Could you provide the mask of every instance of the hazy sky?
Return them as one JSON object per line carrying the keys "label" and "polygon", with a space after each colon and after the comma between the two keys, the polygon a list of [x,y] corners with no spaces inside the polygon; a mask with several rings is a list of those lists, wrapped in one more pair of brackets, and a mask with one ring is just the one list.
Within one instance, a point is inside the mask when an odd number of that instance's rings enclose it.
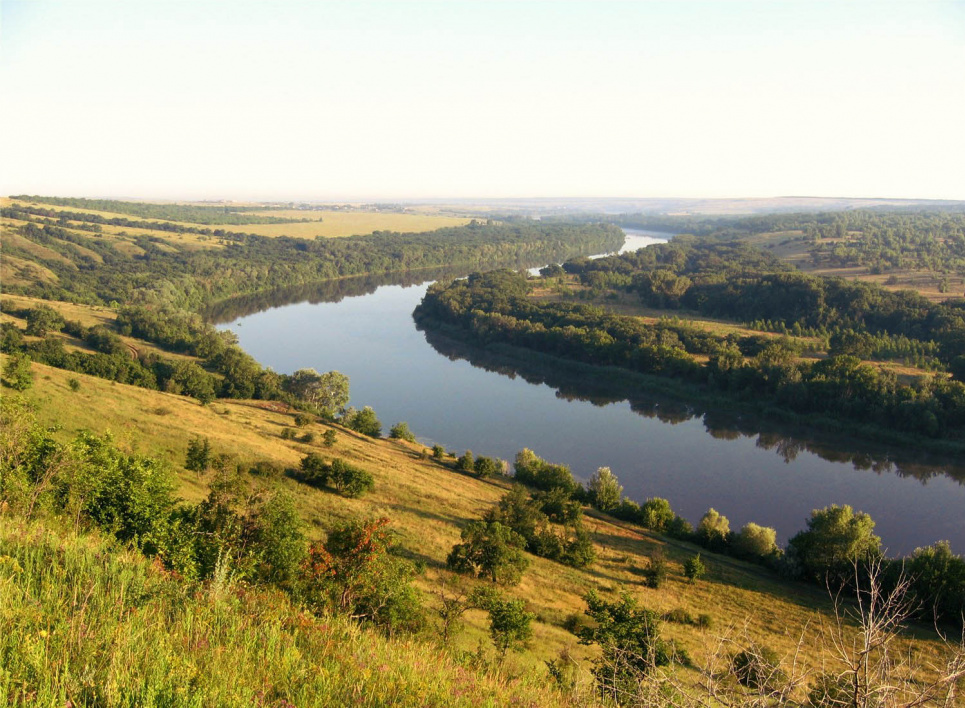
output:
{"label": "hazy sky", "polygon": [[95,196],[328,199],[457,196],[876,196],[965,199],[965,2],[847,2],[514,2],[375,3],[158,1],[62,2],[0,0],[0,192]]}

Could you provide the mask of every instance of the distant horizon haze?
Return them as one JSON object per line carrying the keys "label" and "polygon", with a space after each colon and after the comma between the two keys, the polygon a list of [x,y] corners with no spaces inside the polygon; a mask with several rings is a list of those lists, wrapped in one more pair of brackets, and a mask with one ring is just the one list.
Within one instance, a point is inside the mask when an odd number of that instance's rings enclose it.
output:
{"label": "distant horizon haze", "polygon": [[674,2],[325,2],[236,0],[4,0],[0,5],[0,75],[6,104],[0,120],[4,164],[0,174],[0,194],[127,195],[142,199],[327,200],[338,201],[530,198],[538,194],[575,198],[740,198],[744,195],[857,194],[871,198],[965,200],[965,90],[965,3],[958,0],[811,2],[807,0],[681,0]]}

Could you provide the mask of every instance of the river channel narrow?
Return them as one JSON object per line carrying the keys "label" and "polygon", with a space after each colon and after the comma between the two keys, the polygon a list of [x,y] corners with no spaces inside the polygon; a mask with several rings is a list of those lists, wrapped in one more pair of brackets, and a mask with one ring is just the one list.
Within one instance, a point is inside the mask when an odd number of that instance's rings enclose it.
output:
{"label": "river channel narrow", "polygon": [[[337,302],[303,302],[276,307],[219,325],[237,332],[241,346],[263,364],[286,374],[301,368],[341,371],[350,377],[352,406],[372,405],[386,430],[404,419],[422,442],[511,460],[525,446],[550,461],[569,464],[578,478],[586,480],[598,466],[609,466],[619,478],[627,496],[641,502],[652,496],[666,497],[677,512],[694,523],[711,506],[729,518],[733,530],[750,521],[777,528],[780,543],[804,527],[811,510],[833,504],[848,504],[871,515],[891,556],[946,538],[955,552],[965,551],[965,464],[950,461],[928,462],[909,451],[895,452],[791,430],[780,430],[717,411],[693,409],[682,403],[643,394],[630,403],[594,386],[583,387],[578,377],[550,376],[513,367],[417,330],[411,315],[427,289],[429,282],[413,286],[385,285],[368,294],[344,298]],[[660,242],[660,235],[629,230],[624,251]]]}

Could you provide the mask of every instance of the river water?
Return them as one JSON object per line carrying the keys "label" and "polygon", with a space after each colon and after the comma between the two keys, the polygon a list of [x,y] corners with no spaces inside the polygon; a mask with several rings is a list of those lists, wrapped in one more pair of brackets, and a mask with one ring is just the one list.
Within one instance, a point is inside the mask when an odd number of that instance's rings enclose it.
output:
{"label": "river water", "polygon": [[[330,295],[285,295],[278,302],[308,299],[235,318],[219,327],[235,331],[242,347],[264,365],[287,374],[301,368],[341,371],[350,377],[352,406],[372,405],[387,431],[392,424],[405,420],[421,442],[510,460],[525,446],[549,461],[568,464],[579,479],[586,480],[599,466],[609,466],[620,479],[626,495],[638,501],[655,496],[667,498],[676,512],[695,523],[710,506],[729,518],[733,530],[750,521],[777,528],[779,543],[803,528],[812,509],[844,503],[871,515],[890,555],[902,554],[945,538],[956,552],[965,551],[965,464],[952,460],[928,460],[912,451],[898,451],[775,424],[726,411],[697,407],[645,391],[636,391],[626,400],[626,391],[604,378],[590,382],[583,371],[542,370],[537,361],[516,361],[496,353],[476,350],[416,328],[411,315],[430,283],[414,285],[367,285],[353,296],[350,286]],[[666,235],[627,229],[626,251],[666,240]]]}

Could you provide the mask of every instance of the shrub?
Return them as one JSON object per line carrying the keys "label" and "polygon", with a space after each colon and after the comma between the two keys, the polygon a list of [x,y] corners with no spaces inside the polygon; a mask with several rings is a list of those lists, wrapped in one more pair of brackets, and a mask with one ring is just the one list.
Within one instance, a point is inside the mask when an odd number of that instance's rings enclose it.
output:
{"label": "shrub", "polygon": [[287,440],[291,440],[295,439],[295,432],[293,428],[286,427],[281,431],[280,436],[283,439]]}
{"label": "shrub", "polygon": [[313,422],[314,422],[314,418],[306,413],[299,413],[294,416],[294,422],[297,427],[303,427]]}
{"label": "shrub", "polygon": [[81,385],[78,379],[72,377],[68,379],[68,386],[72,392],[76,392],[80,389]]}
{"label": "shrub", "polygon": [[409,428],[406,422],[402,421],[393,426],[390,430],[389,438],[402,440],[414,443],[416,442],[416,438]]}
{"label": "shrub", "polygon": [[685,577],[692,583],[696,583],[699,578],[704,575],[706,569],[700,558],[700,554],[698,553],[687,560],[684,564],[683,568]]}
{"label": "shrub", "polygon": [[31,360],[28,356],[21,354],[16,354],[9,357],[3,369],[4,383],[11,388],[18,391],[26,391],[33,383],[34,377],[31,366]]}
{"label": "shrub", "polygon": [[209,439],[205,437],[196,436],[189,441],[186,456],[185,468],[191,471],[201,473],[208,469],[211,463],[212,452]]}
{"label": "shrub", "polygon": [[345,613],[360,621],[370,623],[386,631],[416,631],[423,625],[424,618],[420,595],[410,584],[416,572],[412,564],[392,554],[386,517],[374,520],[352,522],[331,529],[324,544],[314,544],[310,547],[299,585],[300,595],[314,611],[332,610]]}
{"label": "shrub", "polygon": [[705,629],[710,629],[713,625],[713,619],[711,615],[706,613],[702,613],[698,615],[695,623],[698,628]]}
{"label": "shrub", "polygon": [[357,412],[347,421],[348,427],[364,435],[376,438],[381,437],[382,424],[378,419],[374,410],[370,407],[366,406],[362,410]]}
{"label": "shrub", "polygon": [[763,527],[751,522],[743,527],[735,537],[733,541],[734,550],[738,556],[754,560],[765,558],[776,554],[778,550],[776,542],[776,530],[769,527]]}
{"label": "shrub", "polygon": [[696,624],[695,620],[689,612],[682,608],[676,608],[664,614],[662,619],[668,622],[679,624],[689,625]]}
{"label": "shrub", "polygon": [[598,688],[604,697],[623,703],[627,697],[636,695],[640,680],[657,667],[669,664],[672,659],[672,647],[660,638],[659,620],[653,611],[638,607],[635,599],[625,592],[618,602],[608,602],[600,598],[593,590],[584,597],[587,603],[586,615],[593,621],[593,625],[579,630],[580,643],[585,644],[598,644],[601,650],[601,657],[595,661],[593,672]]}
{"label": "shrub", "polygon": [[304,443],[309,444],[313,443],[315,439],[314,433],[310,432],[306,432],[299,438],[300,442]]}
{"label": "shrub", "polygon": [[331,429],[327,429],[323,435],[323,444],[327,447],[332,447],[336,443],[337,437],[335,430]]}
{"label": "shrub", "polygon": [[666,578],[668,574],[667,564],[661,552],[656,552],[650,559],[648,568],[644,572],[644,576],[648,587],[654,589],[659,589]]}
{"label": "shrub", "polygon": [[332,485],[341,495],[352,498],[356,498],[374,489],[374,478],[370,473],[360,468],[351,465],[336,457],[331,464],[329,480]]}
{"label": "shrub", "polygon": [[765,646],[753,644],[749,647],[737,653],[732,660],[732,669],[738,681],[743,685],[763,693],[777,693],[786,682],[788,677],[780,667],[780,659],[776,652]]}

